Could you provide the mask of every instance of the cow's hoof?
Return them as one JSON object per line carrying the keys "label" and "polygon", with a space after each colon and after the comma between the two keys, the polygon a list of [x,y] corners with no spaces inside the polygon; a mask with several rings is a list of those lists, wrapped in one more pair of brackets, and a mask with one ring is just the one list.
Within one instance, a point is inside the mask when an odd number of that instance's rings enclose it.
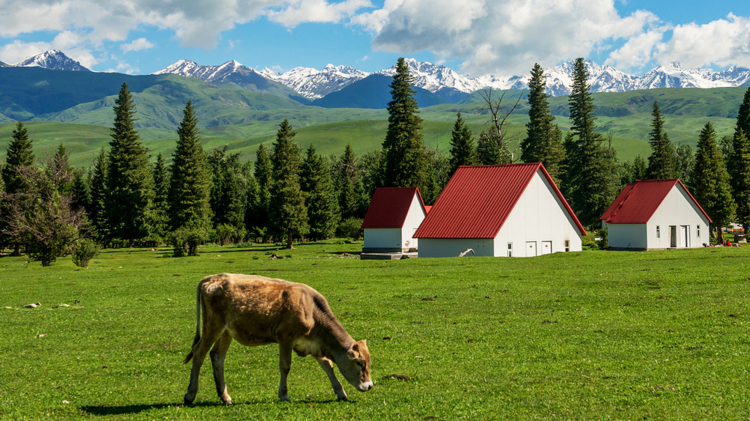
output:
{"label": "cow's hoof", "polygon": [[291,402],[291,398],[290,400],[289,396],[281,396],[283,397],[279,397],[279,398],[281,402]]}
{"label": "cow's hoof", "polygon": [[345,395],[343,396],[338,396],[337,399],[339,401],[346,401],[344,402],[348,401],[348,397]]}
{"label": "cow's hoof", "polygon": [[195,398],[190,398],[186,395],[184,398],[184,404],[187,405],[191,405],[193,402]]}

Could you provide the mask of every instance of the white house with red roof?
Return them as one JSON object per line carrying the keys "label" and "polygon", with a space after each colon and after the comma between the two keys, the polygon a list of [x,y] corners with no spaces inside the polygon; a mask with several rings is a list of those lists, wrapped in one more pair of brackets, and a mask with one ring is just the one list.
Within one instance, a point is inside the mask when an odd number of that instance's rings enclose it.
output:
{"label": "white house with red roof", "polygon": [[601,217],[603,228],[608,229],[608,241],[610,249],[630,249],[639,250],[700,247],[705,243],[709,243],[710,237],[709,225],[712,221],[679,179],[669,180],[643,180],[628,184]]}
{"label": "white house with red roof", "polygon": [[364,242],[363,253],[374,253],[413,252],[417,251],[418,245],[417,239],[412,236],[426,216],[427,212],[419,191],[417,187],[392,187],[390,188],[379,188],[375,191],[362,226],[364,230]]}
{"label": "white house with red roof", "polygon": [[414,237],[419,239],[419,257],[454,257],[471,249],[474,255],[502,257],[528,257],[564,251],[580,251],[582,247],[582,237],[586,232],[541,162],[524,164],[473,166],[463,166],[459,167],[416,232]]}

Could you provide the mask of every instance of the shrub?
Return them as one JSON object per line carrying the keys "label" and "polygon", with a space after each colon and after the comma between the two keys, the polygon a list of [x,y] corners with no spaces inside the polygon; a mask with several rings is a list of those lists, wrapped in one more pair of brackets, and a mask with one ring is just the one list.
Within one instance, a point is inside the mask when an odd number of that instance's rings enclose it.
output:
{"label": "shrub", "polygon": [[198,256],[198,246],[203,244],[209,239],[209,234],[206,229],[182,227],[170,233],[170,243],[173,247],[173,257],[181,257],[186,255],[191,256]]}
{"label": "shrub", "polygon": [[608,248],[608,231],[605,229],[600,229],[596,231],[596,237],[597,237],[601,238],[598,241],[598,247],[603,250]]}
{"label": "shrub", "polygon": [[94,241],[89,238],[78,240],[74,247],[72,255],[72,259],[75,265],[84,268],[88,268],[89,261],[99,254],[100,246]]}
{"label": "shrub", "polygon": [[357,218],[352,217],[345,220],[340,223],[337,230],[337,236],[351,238],[355,240],[359,239],[363,233],[362,224],[362,220]]}

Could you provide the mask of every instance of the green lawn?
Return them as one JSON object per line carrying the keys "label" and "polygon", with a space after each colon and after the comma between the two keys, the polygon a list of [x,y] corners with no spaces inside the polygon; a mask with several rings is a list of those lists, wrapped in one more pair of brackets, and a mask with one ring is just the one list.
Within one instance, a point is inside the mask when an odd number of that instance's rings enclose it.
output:
{"label": "green lawn", "polygon": [[[524,259],[486,258],[419,259],[396,261],[364,261],[341,254],[357,254],[362,244],[304,244],[290,251],[268,246],[204,248],[198,258],[171,258],[169,250],[131,249],[103,251],[87,269],[79,269],[64,257],[47,269],[21,258],[0,257],[0,419],[60,419],[84,416],[94,419],[412,419],[416,420],[495,419],[747,419],[750,414],[748,318],[750,314],[750,247],[644,252],[583,251]],[[355,340],[366,338],[372,355],[373,390],[363,394],[344,384],[352,402],[338,403],[325,375],[312,358],[294,357],[288,385],[292,404],[278,402],[278,354],[276,346],[248,348],[233,343],[227,358],[227,384],[235,406],[221,406],[213,385],[210,363],[204,365],[196,405],[182,406],[191,367],[182,364],[194,334],[196,285],[203,276],[221,272],[251,273],[307,283],[327,297],[335,314]],[[22,305],[39,301],[42,307],[28,310]],[[269,259],[274,252],[283,259]]]}

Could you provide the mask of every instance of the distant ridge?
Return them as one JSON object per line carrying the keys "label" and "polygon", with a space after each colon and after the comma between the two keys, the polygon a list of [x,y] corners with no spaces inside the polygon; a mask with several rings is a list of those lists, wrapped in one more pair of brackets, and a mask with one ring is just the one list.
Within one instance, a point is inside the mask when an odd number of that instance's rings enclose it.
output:
{"label": "distant ridge", "polygon": [[[372,74],[364,79],[354,82],[340,90],[329,94],[322,98],[313,101],[312,105],[327,108],[357,108],[380,109],[387,108],[388,104],[391,100],[390,89],[390,85],[392,81],[392,77],[380,74]],[[416,87],[415,99],[417,100],[418,106],[422,108],[440,104],[448,102],[425,89]]]}
{"label": "distant ridge", "polygon": [[59,50],[48,50],[48,51],[32,56],[28,57],[20,62],[10,66],[6,65],[5,67],[39,67],[52,70],[79,71],[90,72],[90,70],[79,63],[79,62],[72,59]]}

